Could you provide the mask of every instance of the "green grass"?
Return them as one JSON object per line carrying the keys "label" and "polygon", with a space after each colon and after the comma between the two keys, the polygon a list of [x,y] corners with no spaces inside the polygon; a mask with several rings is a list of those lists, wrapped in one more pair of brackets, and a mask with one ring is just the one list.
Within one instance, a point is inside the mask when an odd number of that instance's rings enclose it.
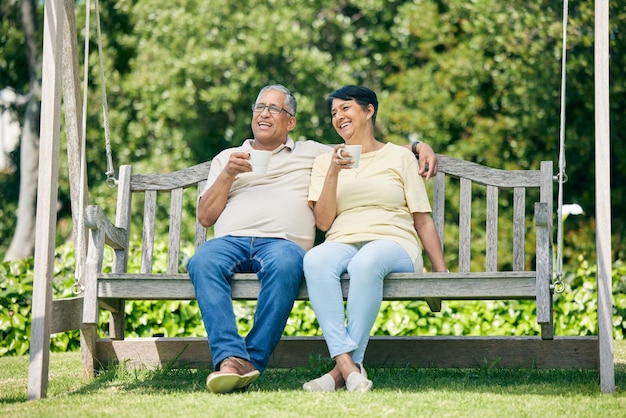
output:
{"label": "green grass", "polygon": [[119,367],[100,372],[95,379],[86,382],[81,378],[80,353],[53,353],[51,357],[48,399],[27,402],[28,357],[0,357],[0,417],[234,417],[387,417],[546,417],[626,417],[626,395],[618,389],[626,385],[626,341],[615,341],[615,375],[618,392],[611,394],[601,394],[599,388],[599,373],[592,370],[509,370],[492,368],[456,369],[368,369],[375,386],[371,393],[359,394],[342,391],[334,393],[307,393],[301,390],[301,384],[325,371],[322,366],[287,370],[269,369],[257,380],[247,393],[216,395],[207,392],[204,383],[209,370],[135,370]]}

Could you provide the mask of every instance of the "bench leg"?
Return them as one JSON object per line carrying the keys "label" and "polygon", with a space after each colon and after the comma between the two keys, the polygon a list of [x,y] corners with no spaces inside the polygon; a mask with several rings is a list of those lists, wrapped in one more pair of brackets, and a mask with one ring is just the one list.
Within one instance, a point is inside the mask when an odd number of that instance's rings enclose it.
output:
{"label": "bench leg", "polygon": [[122,299],[102,299],[100,302],[101,307],[109,311],[110,312],[109,323],[109,336],[111,339],[122,340],[124,339],[124,300]]}
{"label": "bench leg", "polygon": [[80,330],[80,336],[81,358],[83,366],[83,375],[86,379],[90,379],[94,377],[96,365],[96,349],[97,329],[97,325],[88,325]]}
{"label": "bench leg", "polygon": [[549,315],[548,322],[540,323],[541,327],[541,338],[544,340],[550,340],[554,339],[554,320],[553,297],[551,291],[549,294],[549,302],[548,307]]}

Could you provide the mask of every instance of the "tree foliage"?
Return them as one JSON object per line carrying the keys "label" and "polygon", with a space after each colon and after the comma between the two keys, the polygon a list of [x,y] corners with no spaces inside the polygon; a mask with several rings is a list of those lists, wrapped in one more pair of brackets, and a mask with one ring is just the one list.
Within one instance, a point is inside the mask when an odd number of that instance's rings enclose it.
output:
{"label": "tree foliage", "polygon": [[[18,95],[26,95],[29,91],[29,73],[23,69],[28,68],[28,61],[26,39],[21,20],[22,19],[19,5],[14,2],[1,2],[0,7],[0,89],[11,86]],[[19,176],[17,170],[10,172],[0,172],[0,217],[4,220],[0,225],[0,260],[4,257],[5,248],[9,243],[16,224],[15,214],[17,209],[19,184]],[[15,166],[19,166],[19,149],[12,153],[11,157]],[[21,122],[23,119],[23,107],[16,109]]]}
{"label": "tree foliage", "polygon": [[[377,125],[379,138],[402,144],[415,136],[431,143],[438,152],[503,168],[538,168],[540,160],[558,161],[562,27],[562,2],[543,0],[537,2],[485,0],[278,0],[245,2],[182,0],[119,0],[101,3],[105,76],[114,165],[133,164],[138,171],[169,171],[207,160],[223,148],[239,144],[250,135],[250,106],[263,84],[282,83],[295,92],[299,103],[296,139],[311,138],[330,143],[340,141],[331,126],[325,101],[328,93],[347,83],[365,84],[378,91],[381,104]],[[569,258],[582,251],[593,257],[593,209],[595,205],[593,69],[594,1],[570,2],[567,52],[566,137],[567,173],[571,181],[565,185],[565,200],[583,205],[587,217],[568,221],[575,234],[566,236]],[[613,208],[620,208],[626,198],[623,133],[626,129],[624,94],[626,74],[624,26],[626,11],[614,0],[610,4],[612,174],[613,178]],[[100,91],[100,73],[95,26],[92,20],[89,65],[88,155],[91,202],[105,206],[115,192],[104,185],[106,165]],[[1,58],[0,82],[24,87],[27,80],[18,78],[17,63],[26,59],[20,55],[18,30],[5,30],[16,6],[3,2]],[[623,219],[614,218],[616,257],[623,256],[624,246],[619,238],[626,227]],[[69,214],[67,182],[61,179],[62,218]],[[79,37],[83,37],[85,2],[76,2]],[[3,196],[15,179],[2,179]]]}

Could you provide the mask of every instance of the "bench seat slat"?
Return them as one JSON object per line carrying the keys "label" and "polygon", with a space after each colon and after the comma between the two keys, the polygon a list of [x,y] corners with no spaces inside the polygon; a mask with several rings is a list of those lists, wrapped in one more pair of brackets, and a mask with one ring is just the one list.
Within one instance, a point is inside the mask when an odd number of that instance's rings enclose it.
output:
{"label": "bench seat slat", "polygon": [[[472,273],[425,273],[416,275],[411,273],[393,273],[386,277],[383,288],[383,296],[385,300],[422,300],[426,298],[438,298],[446,300],[528,299],[534,299],[536,291],[536,272],[528,272]],[[100,297],[145,300],[165,300],[194,299],[195,295],[192,284],[187,274],[156,275],[132,274],[102,274],[99,280],[98,293]],[[233,280],[232,291],[234,299],[252,300],[257,298],[260,288],[260,284],[255,274],[237,274]],[[345,274],[342,278],[342,287],[345,299],[348,293],[349,285],[349,277]],[[306,287],[303,283],[298,299],[303,300],[308,299]]]}

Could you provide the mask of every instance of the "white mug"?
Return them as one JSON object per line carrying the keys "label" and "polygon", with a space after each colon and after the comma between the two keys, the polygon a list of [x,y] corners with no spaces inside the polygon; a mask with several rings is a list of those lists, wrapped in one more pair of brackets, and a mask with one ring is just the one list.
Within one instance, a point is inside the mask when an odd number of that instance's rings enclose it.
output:
{"label": "white mug", "polygon": [[250,150],[250,162],[252,166],[252,171],[257,174],[263,174],[267,173],[270,159],[271,159],[272,153],[271,151],[257,150]]}
{"label": "white mug", "polygon": [[[354,168],[358,168],[361,154],[362,146],[360,145],[346,145],[342,148],[338,148],[337,153],[336,153],[339,158],[347,160],[351,159],[353,162],[350,167]],[[351,154],[351,156],[344,155],[344,152]]]}

